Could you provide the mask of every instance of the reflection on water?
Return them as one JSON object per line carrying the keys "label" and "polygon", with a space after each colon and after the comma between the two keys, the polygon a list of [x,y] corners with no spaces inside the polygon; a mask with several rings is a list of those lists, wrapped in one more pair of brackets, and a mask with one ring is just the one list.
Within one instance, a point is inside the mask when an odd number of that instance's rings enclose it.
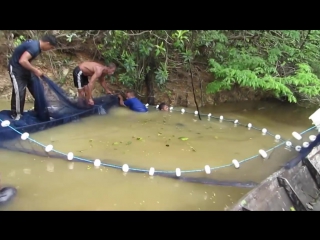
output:
{"label": "reflection on water", "polygon": [[[241,160],[257,154],[259,149],[269,149],[277,144],[272,136],[263,136],[261,132],[228,123],[215,120],[208,121],[205,116],[201,121],[191,114],[171,113],[152,111],[147,114],[136,114],[123,109],[117,109],[107,116],[97,116],[83,119],[78,122],[69,124],[31,135],[36,140],[46,145],[51,144],[58,150],[65,153],[72,152],[77,156],[92,160],[99,159],[104,162],[121,166],[125,163],[132,167],[173,171],[178,167],[182,170],[203,169],[205,165],[216,166],[230,164],[233,159]],[[17,196],[12,204],[2,207],[3,210],[221,210],[235,202],[250,189],[244,188],[225,187],[181,182],[176,180],[130,172],[125,174],[120,170],[102,167],[95,168],[92,164],[56,159],[0,150],[1,154],[0,164],[3,184],[13,185],[18,188]],[[307,110],[284,104],[259,102],[255,103],[228,104],[200,110],[218,116],[222,115],[226,118],[238,119],[242,123],[250,123],[258,127],[264,127],[274,134],[279,134],[285,138],[290,138],[293,131],[301,132],[312,125],[308,118],[314,110]],[[259,158],[245,163],[238,169],[231,167],[213,171],[209,177],[223,180],[260,181],[279,168],[285,160],[293,156],[295,152],[290,152],[281,147],[272,152],[271,157],[265,160]],[[204,172],[195,174],[187,174],[184,176],[207,177]],[[10,104],[2,102],[0,108],[4,109]],[[189,138],[183,142],[180,137]]]}

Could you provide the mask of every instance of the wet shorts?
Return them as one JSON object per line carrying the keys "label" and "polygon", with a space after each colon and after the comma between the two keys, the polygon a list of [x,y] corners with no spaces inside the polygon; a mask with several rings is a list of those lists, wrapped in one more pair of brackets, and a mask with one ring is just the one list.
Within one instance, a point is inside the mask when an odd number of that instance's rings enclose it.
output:
{"label": "wet shorts", "polygon": [[81,89],[85,86],[88,85],[89,81],[87,76],[83,75],[82,71],[80,69],[78,65],[74,70],[73,72],[74,84],[76,88]]}

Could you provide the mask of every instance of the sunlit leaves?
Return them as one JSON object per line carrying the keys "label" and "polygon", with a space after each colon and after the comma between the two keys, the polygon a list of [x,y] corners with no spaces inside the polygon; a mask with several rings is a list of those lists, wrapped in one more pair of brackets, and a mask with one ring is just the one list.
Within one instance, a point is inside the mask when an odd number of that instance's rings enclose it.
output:
{"label": "sunlit leaves", "polygon": [[[311,97],[320,95],[320,81],[316,74],[320,75],[320,48],[320,31],[311,31],[309,35],[309,30],[273,30],[271,31],[247,31],[247,36],[255,34],[256,38],[255,41],[235,40],[232,45],[228,45],[220,43],[215,45],[216,50],[209,61],[210,70],[214,75],[216,80],[207,86],[207,93],[216,93],[221,90],[230,89],[230,85],[236,83],[243,87],[248,87],[273,92],[276,97],[286,96],[288,101],[297,102],[296,94]],[[238,30],[237,35],[241,34]]]}
{"label": "sunlit leaves", "polygon": [[167,69],[167,65],[166,67],[165,63],[160,63],[160,65],[156,71],[155,74],[156,74],[155,76],[157,84],[160,85],[164,84],[167,80],[169,76],[168,70]]}

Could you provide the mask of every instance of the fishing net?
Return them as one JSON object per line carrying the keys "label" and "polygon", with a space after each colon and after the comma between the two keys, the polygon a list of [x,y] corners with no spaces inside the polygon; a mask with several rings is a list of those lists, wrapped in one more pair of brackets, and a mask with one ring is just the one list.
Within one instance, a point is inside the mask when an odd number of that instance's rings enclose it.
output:
{"label": "fishing net", "polygon": [[25,111],[19,121],[11,119],[11,111],[7,110],[0,111],[0,118],[2,123],[6,120],[10,121],[10,126],[13,128],[3,127],[0,128],[0,148],[16,151],[39,155],[44,155],[43,151],[35,151],[27,141],[21,141],[21,133],[33,133],[41,131],[78,120],[81,118],[97,114],[105,114],[113,107],[118,105],[118,97],[114,95],[108,95],[94,99],[95,105],[93,106],[86,105],[83,101],[79,101],[78,98],[73,98],[69,96],[60,87],[47,77],[40,79],[35,76],[32,76],[35,98],[34,109],[36,110]]}
{"label": "fishing net", "polygon": [[[45,145],[31,138],[22,139],[24,133],[30,134],[75,121],[93,115],[102,115],[107,114],[112,107],[118,106],[118,97],[114,95],[108,95],[94,99],[95,105],[89,106],[75,98],[70,97],[57,85],[53,81],[46,77],[41,80],[33,76],[35,99],[35,110],[24,112],[23,116],[20,120],[16,121],[11,118],[11,114],[9,110],[0,111],[0,121],[2,125],[6,120],[10,121],[10,127],[0,127],[0,148],[8,150],[26,153],[46,157],[93,163],[91,156],[73,156],[72,159],[69,159],[69,153],[60,152],[54,149],[47,151]],[[164,177],[176,179],[187,182],[215,185],[242,187],[246,187],[251,188],[257,185],[253,182],[223,181],[215,180],[208,176],[204,177],[194,176],[189,175],[198,173],[203,176],[203,169],[184,171],[183,174],[189,172],[188,177],[183,176],[177,177],[175,171],[155,171],[153,175],[158,175]],[[123,169],[122,164],[106,158],[101,158],[101,166]],[[136,168],[131,166],[129,171],[144,173],[148,173],[150,169],[144,169]],[[291,167],[297,164],[299,161],[295,159],[286,164]],[[319,144],[320,138],[319,135],[311,146],[313,146]],[[303,157],[310,151],[311,147],[303,150]],[[229,165],[215,168],[230,167],[234,164],[230,163]],[[276,148],[284,144],[283,142],[274,148]],[[252,157],[242,161],[243,162],[253,158]]]}

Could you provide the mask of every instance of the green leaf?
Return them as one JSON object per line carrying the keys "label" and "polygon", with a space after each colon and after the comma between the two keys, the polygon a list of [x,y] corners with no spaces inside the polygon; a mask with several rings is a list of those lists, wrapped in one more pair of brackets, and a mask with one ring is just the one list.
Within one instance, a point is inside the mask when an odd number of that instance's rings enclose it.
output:
{"label": "green leaf", "polygon": [[179,137],[179,139],[183,141],[187,141],[189,139],[186,137]]}

